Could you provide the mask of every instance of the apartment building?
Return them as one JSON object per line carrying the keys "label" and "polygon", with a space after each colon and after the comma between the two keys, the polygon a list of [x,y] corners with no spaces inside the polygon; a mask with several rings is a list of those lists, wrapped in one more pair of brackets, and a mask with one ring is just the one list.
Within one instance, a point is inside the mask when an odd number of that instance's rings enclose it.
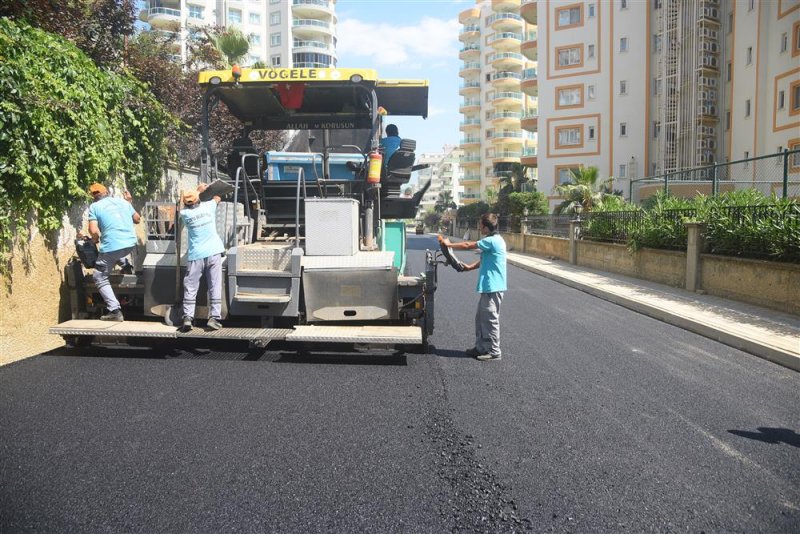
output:
{"label": "apartment building", "polygon": [[522,0],[478,0],[475,5],[459,13],[461,47],[459,58],[463,61],[459,74],[463,81],[458,92],[463,96],[460,109],[463,119],[460,126],[463,135],[460,146],[463,151],[461,184],[465,188],[460,202],[468,204],[487,198],[487,189],[499,190],[499,178],[510,165],[521,163],[532,168],[536,167],[537,92],[536,45],[536,23],[528,21],[521,15]]}
{"label": "apartment building", "polygon": [[336,27],[335,0],[150,0],[140,14],[140,19],[150,24],[152,30],[176,35],[175,46],[176,60],[186,61],[187,44],[194,30],[207,26],[237,27],[249,38],[251,46],[246,65],[258,62],[274,67],[317,68],[336,66]]}
{"label": "apartment building", "polygon": [[[539,49],[539,119],[544,127],[538,142],[539,190],[549,193],[557,184],[569,181],[569,170],[595,165],[603,178],[613,176],[618,180],[614,187],[627,192],[631,179],[776,152],[786,147],[800,146],[800,57],[800,0],[759,1],[681,0],[533,0],[523,5],[535,4]],[[551,194],[551,206],[559,200]]]}
{"label": "apartment building", "polygon": [[445,145],[441,152],[420,154],[415,163],[420,164],[429,164],[428,168],[418,171],[417,178],[417,187],[422,187],[430,179],[431,185],[423,197],[418,208],[418,219],[426,212],[433,210],[441,192],[446,191],[450,192],[452,200],[457,205],[461,205],[460,199],[463,188],[460,184],[462,174],[461,159],[463,152],[457,145]]}

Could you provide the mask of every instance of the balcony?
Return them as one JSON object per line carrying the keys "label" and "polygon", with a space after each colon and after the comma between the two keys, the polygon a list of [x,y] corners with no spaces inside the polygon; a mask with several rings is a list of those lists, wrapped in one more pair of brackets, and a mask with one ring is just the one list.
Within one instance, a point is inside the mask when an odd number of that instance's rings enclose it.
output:
{"label": "balcony", "polygon": [[480,82],[467,82],[459,87],[459,95],[475,94],[480,92]]}
{"label": "balcony", "polygon": [[497,12],[512,11],[516,11],[520,8],[521,0],[492,0],[492,7],[493,11]]}
{"label": "balcony", "polygon": [[538,96],[538,76],[536,68],[530,68],[522,71],[522,80],[519,88],[526,94],[530,96]]}
{"label": "balcony", "polygon": [[154,29],[174,30],[180,26],[181,18],[181,11],[177,9],[162,7],[155,7],[150,9],[143,9],[140,13],[140,19],[145,22],[149,23]]}
{"label": "balcony", "polygon": [[307,52],[316,53],[323,52],[334,56],[335,49],[334,51],[329,44],[323,41],[309,40],[303,40],[295,39],[293,43],[292,53],[297,53]]}
{"label": "balcony", "polygon": [[489,117],[493,125],[518,125],[522,117],[522,113],[514,111],[497,111]]}
{"label": "balcony", "polygon": [[459,52],[459,59],[466,59],[479,57],[480,53],[480,46],[477,44],[468,44],[463,47]]}
{"label": "balcony", "polygon": [[473,41],[480,36],[480,27],[477,25],[468,25],[463,28],[459,33],[459,40],[463,42]]}
{"label": "balcony", "polygon": [[464,24],[471,23],[480,20],[480,7],[471,7],[459,13],[459,23]]}
{"label": "balcony", "polygon": [[302,35],[317,35],[321,34],[325,35],[332,36],[333,32],[331,23],[326,21],[313,19],[304,19],[294,18],[292,24],[293,34],[297,36]]}
{"label": "balcony", "polygon": [[465,62],[462,66],[459,72],[459,77],[467,77],[471,75],[475,75],[480,73],[481,67],[480,62]]}
{"label": "balcony", "polygon": [[523,19],[530,24],[534,25],[538,25],[538,13],[537,0],[523,0],[520,9],[520,14]]}
{"label": "balcony", "polygon": [[498,32],[489,37],[488,42],[489,45],[498,50],[503,50],[518,49],[522,41],[523,37],[521,33],[511,32]]}
{"label": "balcony", "polygon": [[476,145],[480,145],[481,141],[480,137],[466,137],[460,140],[460,146],[464,148],[469,147],[473,147]]}
{"label": "balcony", "polygon": [[494,30],[503,32],[504,31],[517,31],[522,29],[524,23],[521,17],[515,13],[503,12],[501,13],[497,13],[489,17],[487,22]]}
{"label": "balcony", "polygon": [[490,137],[493,144],[505,144],[522,145],[524,140],[523,132],[518,130],[503,130],[501,131],[493,131]]}
{"label": "balcony", "polygon": [[490,54],[487,58],[493,68],[499,70],[505,70],[523,66],[526,58],[521,54],[512,52],[502,52]]}
{"label": "balcony", "polygon": [[334,15],[333,2],[330,0],[292,0],[292,13],[301,18],[309,17],[328,18]]}
{"label": "balcony", "polygon": [[460,122],[459,130],[465,131],[463,130],[480,129],[481,122],[479,119],[467,119]]}
{"label": "balcony", "polygon": [[492,163],[519,163],[522,155],[522,151],[497,151],[492,158]]}
{"label": "balcony", "polygon": [[518,72],[508,71],[503,71],[492,74],[492,85],[498,89],[511,90],[519,90],[520,86],[520,82],[522,78],[522,74]]}
{"label": "balcony", "polygon": [[531,167],[538,167],[537,147],[526,147],[522,153],[521,161],[520,162],[524,165]]}
{"label": "balcony", "polygon": [[467,156],[465,155],[460,158],[460,164],[462,167],[475,166],[480,166],[481,162],[481,157],[477,155],[473,155]]}
{"label": "balcony", "polygon": [[535,133],[538,132],[538,110],[536,111],[530,111],[523,116],[520,123],[521,127],[527,131]]}
{"label": "balcony", "polygon": [[479,99],[465,99],[461,104],[459,109],[462,114],[469,111],[476,111],[480,109],[481,104]]}
{"label": "balcony", "polygon": [[519,92],[497,92],[492,98],[492,104],[496,106],[502,106],[502,105],[515,107],[522,106],[523,94]]}
{"label": "balcony", "polygon": [[481,180],[481,176],[478,174],[466,174],[460,179],[460,184],[464,185],[471,184],[480,184]]}
{"label": "balcony", "polygon": [[538,54],[538,35],[536,31],[530,31],[525,35],[525,39],[520,46],[520,50],[525,57],[531,60],[537,60]]}

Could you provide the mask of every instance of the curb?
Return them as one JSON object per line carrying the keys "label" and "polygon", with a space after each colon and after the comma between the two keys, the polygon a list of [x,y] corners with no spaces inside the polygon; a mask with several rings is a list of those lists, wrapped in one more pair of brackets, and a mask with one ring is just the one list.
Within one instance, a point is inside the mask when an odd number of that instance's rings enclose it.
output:
{"label": "curb", "polygon": [[508,263],[552,280],[661,321],[695,333],[796,371],[800,372],[800,357],[796,354],[758,342],[746,337],[716,327],[703,324],[666,310],[657,306],[604,291],[591,285],[582,283],[560,275],[545,271],[519,261],[508,258]]}

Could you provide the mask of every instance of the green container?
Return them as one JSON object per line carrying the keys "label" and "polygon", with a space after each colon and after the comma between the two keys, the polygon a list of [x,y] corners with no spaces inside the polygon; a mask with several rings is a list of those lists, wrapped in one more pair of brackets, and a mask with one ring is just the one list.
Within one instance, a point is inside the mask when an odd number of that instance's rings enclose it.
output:
{"label": "green container", "polygon": [[406,224],[402,221],[382,221],[381,244],[381,250],[394,252],[394,258],[393,263],[401,275],[405,273],[406,257]]}

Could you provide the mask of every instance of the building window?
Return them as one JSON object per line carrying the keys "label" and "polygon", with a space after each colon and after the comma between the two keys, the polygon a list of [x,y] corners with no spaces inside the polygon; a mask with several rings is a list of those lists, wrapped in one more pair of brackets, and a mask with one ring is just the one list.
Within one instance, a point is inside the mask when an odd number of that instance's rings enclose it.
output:
{"label": "building window", "polygon": [[789,115],[795,115],[800,114],[800,80],[791,84],[789,89],[790,93],[790,100],[789,107],[790,105]]}
{"label": "building window", "polygon": [[583,4],[578,5],[572,5],[556,9],[556,30],[568,28],[582,25],[582,16]]}
{"label": "building window", "polygon": [[657,96],[661,95],[662,84],[662,80],[659,78],[654,78],[653,83],[653,93]]}
{"label": "building window", "polygon": [[788,49],[788,35],[785,31],[781,36],[780,43],[780,53],[785,53]]}
{"label": "building window", "polygon": [[595,45],[590,43],[587,47],[587,56],[589,59],[594,58],[595,54]]}
{"label": "building window", "polygon": [[556,149],[571,146],[582,146],[583,143],[582,138],[582,128],[579,126],[566,126],[555,128],[557,138],[556,141]]}
{"label": "building window", "polygon": [[728,15],[728,34],[731,34],[733,30],[734,22],[734,16],[732,11]]}
{"label": "building window", "polygon": [[578,46],[571,47],[556,48],[557,62],[557,68],[567,68],[582,65],[582,47]]}
{"label": "building window", "polygon": [[662,44],[662,36],[657,34],[653,36],[653,48],[656,53],[660,53],[661,52]]}
{"label": "building window", "polygon": [[654,121],[653,124],[653,136],[654,138],[658,138],[660,137],[661,125],[659,121]]}
{"label": "building window", "polygon": [[620,164],[619,167],[618,178],[625,178],[626,176],[626,171],[627,165],[625,164]]}
{"label": "building window", "polygon": [[623,9],[623,10],[628,8],[628,4],[627,0],[621,0],[621,9]]}
{"label": "building window", "polygon": [[[798,152],[789,157],[789,171],[792,172],[800,171],[800,152]],[[788,142],[788,147],[789,151],[800,150],[800,139],[793,139]]]}
{"label": "building window", "polygon": [[242,20],[242,13],[240,10],[230,9],[228,12],[228,23],[241,24]]}
{"label": "building window", "polygon": [[557,88],[557,102],[556,109],[567,107],[581,107],[583,104],[583,85],[572,86],[561,88]]}
{"label": "building window", "polygon": [[619,133],[620,137],[626,137],[627,135],[627,123],[623,122],[622,121],[619,125]]}
{"label": "building window", "polygon": [[619,51],[622,52],[627,52],[628,50],[628,38],[626,37],[621,37],[620,40],[619,47]]}
{"label": "building window", "polygon": [[595,99],[595,86],[590,84],[587,88],[587,97],[590,101]]}
{"label": "building window", "polygon": [[588,13],[587,17],[590,18],[594,18],[595,16],[595,4],[589,4],[588,7]]}
{"label": "building window", "polygon": [[752,45],[751,47],[747,47],[746,52],[746,64],[748,65],[752,64],[753,52],[753,50]]}
{"label": "building window", "polygon": [[204,17],[203,11],[203,7],[191,5],[188,8],[188,17],[196,19],[203,19]]}
{"label": "building window", "polygon": [[748,11],[752,11],[754,8],[755,0],[748,0]]}
{"label": "building window", "polygon": [[588,140],[594,140],[595,138],[595,127],[593,126],[588,126]]}
{"label": "building window", "polygon": [[274,12],[270,14],[270,25],[279,25],[281,22],[281,13],[279,12]]}
{"label": "building window", "polygon": [[274,55],[272,56],[271,57],[271,66],[274,67],[281,67],[281,56],[279,55]]}
{"label": "building window", "polygon": [[256,46],[260,46],[261,42],[261,36],[258,34],[250,34],[248,38],[250,44]]}
{"label": "building window", "polygon": [[560,184],[569,183],[572,181],[573,176],[573,172],[577,174],[581,168],[580,166],[556,166],[556,173]]}
{"label": "building window", "polygon": [[628,94],[628,90],[627,81],[622,79],[619,83],[619,91],[620,95],[626,95]]}
{"label": "building window", "polygon": [[281,0],[270,0],[270,4],[276,4],[280,3]]}
{"label": "building window", "polygon": [[793,24],[792,29],[792,57],[800,55],[800,21],[798,21]]}
{"label": "building window", "polygon": [[662,6],[662,0],[654,0],[653,3],[654,4],[653,7],[655,9],[660,9]]}
{"label": "building window", "polygon": [[745,117],[749,117],[751,113],[751,101],[750,99],[746,99],[745,104]]}
{"label": "building window", "polygon": [[778,92],[777,107],[777,109],[783,109],[785,105],[785,92],[786,91],[782,90]]}
{"label": "building window", "polygon": [[249,16],[249,23],[253,25],[260,25],[261,23],[261,17],[259,13],[250,13]]}
{"label": "building window", "polygon": [[270,36],[270,46],[280,46],[281,44],[281,35],[280,31],[275,33],[271,33]]}
{"label": "building window", "polygon": [[732,62],[728,61],[726,65],[726,81],[729,82],[732,80]]}
{"label": "building window", "polygon": [[725,115],[725,119],[726,131],[729,130],[730,130],[731,124],[731,112],[728,110]]}

